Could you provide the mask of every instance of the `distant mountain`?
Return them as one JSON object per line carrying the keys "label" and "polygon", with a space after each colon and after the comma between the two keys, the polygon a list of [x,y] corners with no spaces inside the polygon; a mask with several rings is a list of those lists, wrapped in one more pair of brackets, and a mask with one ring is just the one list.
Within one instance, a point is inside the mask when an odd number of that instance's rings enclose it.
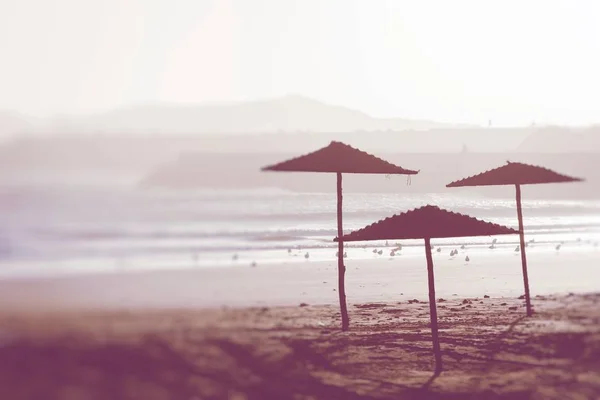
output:
{"label": "distant mountain", "polygon": [[160,104],[128,107],[90,116],[66,117],[48,122],[42,131],[57,133],[134,133],[167,134],[217,134],[224,133],[237,134],[275,132],[342,132],[384,130],[424,130],[436,128],[462,127],[466,126],[439,123],[431,121],[394,118],[375,118],[359,111],[344,107],[331,105],[302,96],[288,96],[281,98],[225,104],[201,105],[176,105]]}
{"label": "distant mountain", "polygon": [[586,128],[545,127],[536,129],[521,142],[516,151],[523,152],[562,153],[573,153],[582,152],[586,153],[593,152],[600,152],[600,126],[594,126]]}

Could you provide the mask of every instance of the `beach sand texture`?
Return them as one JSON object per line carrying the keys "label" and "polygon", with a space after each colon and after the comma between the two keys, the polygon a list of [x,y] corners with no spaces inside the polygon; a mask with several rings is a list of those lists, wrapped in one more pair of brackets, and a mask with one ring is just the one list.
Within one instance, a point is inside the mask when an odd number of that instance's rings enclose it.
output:
{"label": "beach sand texture", "polygon": [[339,331],[339,310],[334,306],[265,307],[200,310],[61,312],[2,317],[3,344],[0,350],[0,399],[340,399],[526,399],[594,399],[600,394],[600,294],[557,296],[538,296],[534,298],[535,316],[524,318],[523,300],[502,298],[438,298],[440,334],[445,370],[439,377],[432,378],[433,359],[429,326],[429,309],[426,301],[405,301],[350,304],[352,323],[350,332]]}

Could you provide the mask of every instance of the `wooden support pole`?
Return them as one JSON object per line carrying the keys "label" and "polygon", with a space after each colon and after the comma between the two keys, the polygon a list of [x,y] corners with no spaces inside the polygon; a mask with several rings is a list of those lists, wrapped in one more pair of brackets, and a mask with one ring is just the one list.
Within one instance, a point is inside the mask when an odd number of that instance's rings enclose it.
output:
{"label": "wooden support pole", "polygon": [[342,175],[339,171],[337,174],[337,214],[338,248],[338,288],[340,307],[342,322],[342,330],[346,332],[349,328],[349,319],[346,302],[345,285],[345,280],[344,251],[343,235],[342,212]]}
{"label": "wooden support pole", "polygon": [[430,316],[431,320],[431,327],[433,347],[435,358],[435,374],[438,375],[442,372],[442,359],[438,333],[437,312],[435,293],[435,288],[433,264],[430,239],[425,237],[425,247],[427,262],[429,293]]}
{"label": "wooden support pole", "polygon": [[523,221],[521,199],[521,189],[519,184],[516,185],[516,194],[517,210],[519,227],[520,245],[520,249],[522,265],[522,270],[524,282],[525,294],[526,306],[526,310],[527,316],[532,316],[532,311],[530,297],[529,283],[528,278],[527,263],[525,247],[525,243]]}

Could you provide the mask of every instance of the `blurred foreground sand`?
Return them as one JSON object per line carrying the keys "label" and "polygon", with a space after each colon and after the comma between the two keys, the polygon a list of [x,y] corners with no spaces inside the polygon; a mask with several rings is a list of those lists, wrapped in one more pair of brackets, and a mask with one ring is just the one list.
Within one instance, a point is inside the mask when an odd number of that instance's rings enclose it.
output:
{"label": "blurred foreground sand", "polygon": [[389,399],[481,399],[594,399],[600,397],[600,293],[562,296],[537,296],[534,300],[535,316],[525,319],[522,300],[503,298],[438,299],[440,334],[445,371],[432,381],[433,360],[429,323],[429,307],[426,301],[351,304],[351,331],[343,333],[339,330],[339,314],[336,306],[310,306],[149,311],[61,312],[11,315],[7,313],[1,318],[0,377],[0,399],[285,399],[289,398],[336,399],[374,398]]}

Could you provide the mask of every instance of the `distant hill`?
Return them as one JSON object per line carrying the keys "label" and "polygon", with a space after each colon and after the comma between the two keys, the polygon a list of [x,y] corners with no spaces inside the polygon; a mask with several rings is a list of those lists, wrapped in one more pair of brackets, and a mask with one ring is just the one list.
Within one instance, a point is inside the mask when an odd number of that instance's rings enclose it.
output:
{"label": "distant hill", "polygon": [[178,134],[143,135],[67,133],[40,135],[23,134],[0,144],[0,175],[14,176],[22,172],[41,172],[79,170],[95,170],[99,171],[132,170],[147,172],[151,169],[178,158],[180,154],[193,153],[238,154],[301,154],[323,147],[333,140],[340,140],[351,145],[376,154],[387,152],[408,153],[458,153],[465,148],[470,152],[512,152],[528,133],[528,130],[472,129],[435,129],[427,131],[386,131],[326,133],[322,132],[306,133],[270,133],[249,135],[245,134],[229,135],[220,134],[206,135]]}
{"label": "distant hill", "polygon": [[[227,144],[212,136],[74,135],[64,135],[43,137],[25,136],[0,145],[0,187],[7,185],[37,184],[58,187],[62,185],[120,185],[175,189],[218,188],[231,189],[269,187],[300,191],[317,191],[324,192],[335,190],[335,177],[331,174],[293,174],[260,172],[261,167],[317,149],[327,142],[305,145],[301,140],[303,136],[319,136],[315,134],[280,135],[275,134],[228,138],[237,145],[229,151],[219,151]],[[502,151],[495,138],[505,138],[510,132],[476,130],[495,146],[493,152],[483,150],[483,139],[478,142],[466,142],[467,151],[461,151],[463,140],[456,140],[460,131],[434,130],[422,133],[421,142],[428,144],[429,151],[415,152],[402,138],[403,132],[363,134],[370,141],[347,140],[348,143],[406,168],[421,170],[418,175],[412,177],[410,186],[406,186],[406,177],[393,177],[358,175],[345,177],[344,186],[348,192],[380,192],[435,193],[446,192],[445,183],[505,164],[506,160],[527,162],[545,166],[567,174],[587,178],[583,184],[555,185],[533,185],[525,188],[528,198],[600,198],[600,157],[594,153],[517,153],[510,149]],[[457,145],[454,152],[436,152],[433,145],[446,137],[454,138]],[[487,195],[512,196],[512,191],[505,187],[491,188],[464,189]],[[245,145],[252,151],[242,151]],[[287,135],[296,140],[286,141]],[[340,134],[338,140],[347,141]],[[395,141],[393,135],[400,135]]]}
{"label": "distant hill", "polygon": [[[323,147],[333,140],[339,140],[377,155],[386,153],[407,154],[449,154],[464,155],[482,153],[490,154],[495,153],[513,154],[532,132],[530,128],[480,128],[476,129],[434,129],[426,131],[411,130],[399,131],[358,131],[331,133],[324,132],[233,134],[196,135],[192,134],[148,134],[66,133],[40,135],[23,134],[0,143],[0,183],[17,180],[21,177],[43,176],[45,180],[50,181],[51,176],[78,174],[85,180],[84,175],[89,174],[92,181],[102,174],[109,178],[129,175],[141,177],[161,166],[172,162],[184,154],[201,154],[230,155],[242,162],[242,155],[279,154],[298,155]],[[436,168],[437,161],[434,157],[426,160],[425,166]],[[594,147],[589,145],[586,150],[577,153],[594,153]],[[564,130],[573,136],[580,135],[575,131]],[[556,153],[539,150],[526,153]],[[415,168],[424,168],[420,158]],[[559,150],[568,149],[566,145]]]}
{"label": "distant hill", "polygon": [[375,118],[359,111],[344,107],[332,105],[301,96],[288,96],[267,100],[207,105],[178,105],[160,104],[128,107],[93,115],[72,117],[68,116],[49,120],[34,132],[89,133],[120,133],[169,134],[236,134],[284,132],[342,132],[384,130],[422,130],[455,127],[466,127],[466,125],[447,124],[424,120],[416,120],[397,118]]}
{"label": "distant hill", "polygon": [[526,137],[522,143],[518,146],[517,151],[522,152],[564,153],[589,152],[600,152],[600,126],[593,126],[586,128],[545,127],[533,130],[531,134]]}
{"label": "distant hill", "polygon": [[302,96],[288,96],[281,98],[266,100],[200,106],[184,105],[155,105],[135,107],[117,110],[83,121],[87,125],[101,131],[171,133],[244,133],[292,131],[338,132],[342,131],[390,129],[394,130],[417,129],[429,129],[452,126],[431,121],[403,119],[399,118],[389,119],[374,118],[360,111],[344,107],[331,105]]}
{"label": "distant hill", "polygon": [[[485,153],[425,154],[379,153],[380,157],[402,167],[421,170],[408,181],[406,176],[395,176],[347,174],[344,180],[344,191],[349,192],[449,193],[475,193],[485,196],[513,198],[514,187],[503,186],[447,189],[445,185],[455,180],[476,174],[505,164],[507,160],[524,162],[544,166],[565,174],[584,178],[585,182],[567,184],[527,185],[523,190],[527,198],[556,199],[600,199],[600,158],[593,154],[541,154]],[[231,154],[189,153],[182,156],[151,171],[141,182],[142,187],[186,190],[203,188],[222,189],[248,189],[262,187],[276,188],[302,192],[335,192],[335,174],[263,172],[261,167],[296,156],[298,154]]]}

